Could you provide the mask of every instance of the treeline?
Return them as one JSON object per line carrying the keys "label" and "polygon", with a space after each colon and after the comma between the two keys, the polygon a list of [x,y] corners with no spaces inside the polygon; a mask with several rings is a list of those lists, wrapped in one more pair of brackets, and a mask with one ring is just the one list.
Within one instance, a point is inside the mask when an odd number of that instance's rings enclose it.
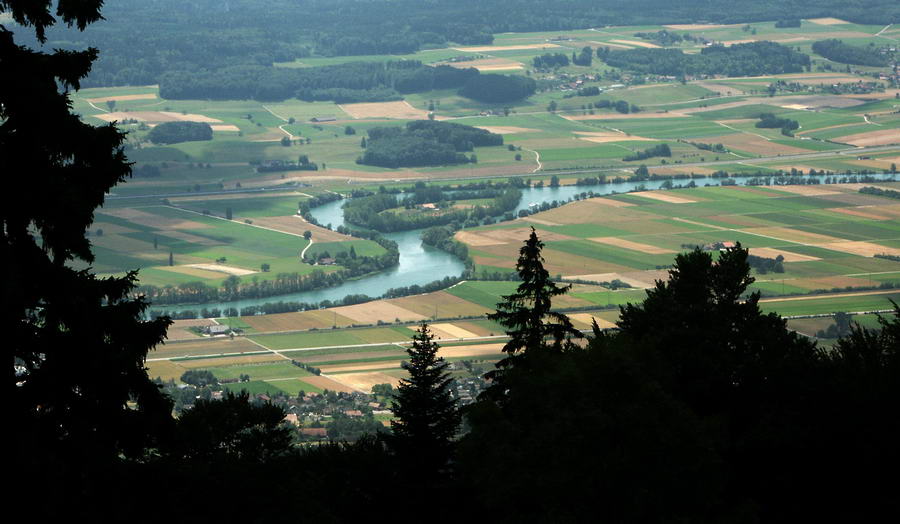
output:
{"label": "treeline", "polygon": [[838,39],[829,39],[812,43],[812,50],[816,53],[832,61],[848,64],[881,67],[887,66],[889,62],[887,56],[881,54],[872,48],[861,47],[849,45]]}
{"label": "treeline", "polygon": [[784,45],[773,42],[761,41],[730,46],[716,45],[703,48],[699,54],[686,54],[679,49],[646,48],[617,51],[611,51],[607,48],[598,48],[598,54],[608,65],[643,73],[679,76],[715,75],[736,76],[752,76],[801,72],[810,65],[810,57]]}
{"label": "treeline", "polygon": [[671,157],[672,155],[671,150],[668,144],[662,144],[640,151],[634,153],[634,154],[623,157],[623,161],[632,161],[643,160],[654,157]]}
{"label": "treeline", "polygon": [[899,191],[871,186],[860,188],[859,193],[881,196],[896,199],[900,199],[900,191]]}
{"label": "treeline", "polygon": [[686,40],[685,35],[692,40],[694,39],[688,34],[683,35],[663,29],[656,32],[639,32],[634,34],[635,37],[640,38],[654,42],[661,46],[666,47],[674,46]]}
{"label": "treeline", "polygon": [[[288,62],[315,54],[323,56],[404,54],[425,48],[447,47],[451,43],[466,45],[492,44],[493,34],[505,32],[562,31],[610,25],[649,25],[683,23],[705,20],[714,23],[742,23],[792,18],[837,17],[854,22],[883,25],[900,21],[900,6],[893,0],[863,0],[856,2],[837,0],[801,0],[789,3],[767,0],[736,4],[727,0],[703,2],[669,2],[662,0],[634,0],[624,10],[621,3],[611,0],[512,0],[501,3],[467,0],[435,4],[409,0],[375,0],[361,3],[347,0],[308,0],[301,4],[288,0],[275,0],[262,4],[249,0],[183,2],[175,0],[124,0],[104,5],[104,21],[93,31],[84,32],[57,26],[48,31],[48,48],[81,49],[96,47],[103,50],[84,86],[148,85],[158,83],[164,72],[214,70],[239,65],[270,65],[274,62]],[[27,32],[12,28],[23,43],[38,44]]]}
{"label": "treeline", "polygon": [[212,140],[213,136],[213,132],[211,126],[207,123],[201,122],[178,121],[174,122],[167,122],[161,123],[152,128],[146,137],[152,142],[156,144],[172,144],[190,141],[201,141]]}
{"label": "treeline", "polygon": [[330,100],[340,103],[399,100],[401,94],[459,87],[480,74],[474,69],[460,69],[444,65],[432,67],[413,60],[378,62],[352,62],[334,65],[303,68],[281,68],[258,65],[239,65],[213,69],[168,72],[160,76],[160,97],[168,99],[252,99],[264,101],[279,100],[294,97],[307,101]]}
{"label": "treeline", "polygon": [[784,273],[784,269],[783,265],[784,259],[783,255],[779,255],[775,258],[763,257],[747,254],[747,262],[751,268],[756,269],[759,274],[765,274],[769,272],[780,273]]}
{"label": "treeline", "polygon": [[513,102],[526,98],[536,91],[536,81],[528,77],[513,75],[491,74],[484,74],[471,77],[458,94],[480,102],[493,103]]}
{"label": "treeline", "polygon": [[406,123],[406,127],[379,127],[369,129],[364,153],[357,159],[357,163],[390,168],[445,165],[473,162],[475,156],[469,157],[461,153],[471,151],[476,147],[503,145],[503,137],[485,130],[454,123],[423,120]]}

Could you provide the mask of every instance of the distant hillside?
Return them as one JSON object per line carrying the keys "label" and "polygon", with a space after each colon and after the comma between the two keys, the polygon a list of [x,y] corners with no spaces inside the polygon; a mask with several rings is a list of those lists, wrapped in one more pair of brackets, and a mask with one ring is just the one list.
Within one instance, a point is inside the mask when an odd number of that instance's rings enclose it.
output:
{"label": "distant hillside", "polygon": [[[860,0],[852,3],[838,0],[799,0],[792,2],[770,0],[736,3],[726,0],[687,0],[679,3],[666,0],[633,0],[625,9],[619,0],[512,0],[490,3],[479,0],[448,0],[424,3],[417,0],[376,0],[365,2],[345,0],[310,0],[300,3],[288,0],[237,0],[155,1],[121,0],[104,6],[105,21],[95,24],[89,36],[70,29],[53,29],[49,35],[50,47],[77,48],[95,46],[103,50],[86,86],[155,84],[164,72],[209,70],[238,65],[268,65],[316,54],[328,56],[402,54],[454,44],[481,45],[492,43],[494,32],[557,31],[611,25],[631,25],[698,22],[735,23],[793,18],[838,17],[859,23],[884,24],[900,21],[900,4],[894,0]],[[25,44],[28,31],[18,36]]]}

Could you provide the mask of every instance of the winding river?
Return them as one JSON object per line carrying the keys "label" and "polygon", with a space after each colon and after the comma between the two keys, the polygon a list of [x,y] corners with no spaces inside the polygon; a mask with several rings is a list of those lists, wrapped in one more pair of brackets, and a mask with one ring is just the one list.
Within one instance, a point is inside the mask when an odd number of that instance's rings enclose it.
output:
{"label": "winding river", "polygon": [[[334,301],[351,294],[362,294],[372,297],[379,297],[389,289],[417,284],[422,285],[451,276],[459,276],[465,268],[460,260],[445,252],[422,244],[420,239],[421,229],[402,232],[385,234],[387,238],[397,242],[400,254],[398,265],[379,274],[348,281],[334,287],[311,291],[300,292],[262,298],[202,304],[192,304],[168,306],[151,306],[151,309],[169,312],[177,310],[211,308],[242,308],[259,305],[269,302],[290,301],[313,303],[329,300]],[[666,181],[644,181],[590,186],[571,186],[528,188],[522,190],[522,198],[514,213],[545,202],[559,201],[563,202],[577,194],[593,190],[595,196],[629,192],[641,187],[651,190],[660,188]],[[312,214],[321,225],[329,224],[334,228],[345,224],[342,210],[343,201],[338,200],[312,209]],[[870,175],[879,180],[894,180],[895,175],[889,174]],[[718,185],[718,181],[714,179],[703,179],[702,184]],[[816,176],[821,182],[827,177]]]}

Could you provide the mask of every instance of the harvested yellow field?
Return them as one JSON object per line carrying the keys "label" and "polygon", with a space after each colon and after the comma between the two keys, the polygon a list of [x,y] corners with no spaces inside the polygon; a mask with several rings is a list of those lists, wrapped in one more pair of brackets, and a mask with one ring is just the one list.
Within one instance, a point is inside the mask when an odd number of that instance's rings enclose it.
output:
{"label": "harvested yellow field", "polygon": [[198,268],[198,269],[227,274],[228,275],[243,276],[257,273],[257,271],[231,266],[219,264],[191,264],[186,267]]}
{"label": "harvested yellow field", "polygon": [[349,326],[354,322],[350,319],[335,313],[331,310],[311,310],[311,311],[264,315],[242,317],[242,320],[248,324],[258,332],[273,332],[297,330],[331,328],[332,326],[343,327]]}
{"label": "harvested yellow field", "polygon": [[860,133],[834,138],[833,141],[838,142],[845,143],[861,147],[866,146],[884,145],[891,144],[900,143],[900,129],[889,129],[883,130]]}
{"label": "harvested yellow field", "polygon": [[99,210],[97,213],[118,217],[138,224],[156,229],[164,230],[179,229],[204,229],[210,227],[202,223],[190,220],[174,219],[142,211],[138,209],[119,208],[117,209],[109,209]]}
{"label": "harvested yellow field", "polygon": [[492,133],[501,134],[507,134],[526,133],[539,132],[540,130],[536,129],[526,128],[511,126],[472,126],[474,127],[488,131]]}
{"label": "harvested yellow field", "polygon": [[[456,233],[455,238],[460,241],[470,245],[482,247],[487,246],[505,245],[511,243],[520,243],[527,239],[531,232],[530,228],[513,228],[509,229],[500,229],[477,232],[461,231]],[[549,231],[541,230],[540,234],[542,241],[569,240],[573,240],[575,237]]]}
{"label": "harvested yellow field", "polygon": [[779,256],[782,256],[785,262],[799,262],[820,260],[820,258],[812,256],[803,255],[774,248],[750,248],[750,254],[756,256],[775,259]]}
{"label": "harvested yellow field", "polygon": [[734,149],[745,152],[770,156],[781,154],[795,154],[808,153],[808,151],[797,147],[780,144],[766,139],[760,136],[744,133],[734,133],[730,134],[703,138],[700,141],[710,144],[720,143],[726,146],[730,149]]}
{"label": "harvested yellow field", "polygon": [[215,245],[221,245],[221,242],[209,238],[196,235],[182,231],[177,231],[157,230],[153,232],[158,235],[176,239],[195,244],[208,246]]}
{"label": "harvested yellow field", "polygon": [[336,381],[329,377],[321,376],[301,377],[299,380],[324,390],[326,389],[331,391],[344,392],[354,392],[355,389],[344,384]]}
{"label": "harvested yellow field", "polygon": [[473,68],[482,71],[509,70],[524,69],[524,64],[516,61],[500,58],[491,58],[487,59],[482,59],[459,62],[442,63],[442,65],[448,65],[452,67],[463,69],[468,68]]}
{"label": "harvested yellow field", "polygon": [[445,358],[462,358],[466,357],[495,358],[501,358],[503,343],[490,343],[488,344],[475,344],[471,345],[442,347],[439,349],[438,356]]}
{"label": "harvested yellow field", "polygon": [[180,378],[186,370],[186,369],[174,362],[165,360],[161,361],[148,362],[147,366],[148,370],[147,373],[150,378],[159,378],[164,381],[173,380],[179,380]]}
{"label": "harvested yellow field", "polygon": [[599,283],[604,282],[611,282],[614,280],[619,280],[628,284],[636,288],[646,289],[654,286],[654,283],[658,276],[656,271],[649,271],[645,272],[613,272],[573,275],[567,275],[563,278],[595,282]]}
{"label": "harvested yellow field", "polygon": [[847,24],[851,23],[841,19],[830,17],[825,17],[819,18],[808,19],[808,21],[819,25],[836,25]]}
{"label": "harvested yellow field", "polygon": [[633,47],[625,45],[616,44],[607,42],[591,41],[589,42],[601,47],[607,47],[619,49],[633,49]]}
{"label": "harvested yellow field", "polygon": [[579,139],[596,143],[603,143],[627,141],[654,141],[654,139],[641,136],[631,135],[619,132],[575,132],[580,135],[583,135],[578,137]]}
{"label": "harvested yellow field", "polygon": [[544,43],[540,44],[515,45],[501,46],[486,46],[464,47],[452,48],[458,51],[468,52],[485,53],[496,51],[530,50],[531,49],[541,49],[558,48],[558,45],[549,43]]}
{"label": "harvested yellow field", "polygon": [[807,232],[784,227],[757,227],[745,229],[746,232],[780,240],[805,244],[818,245],[827,243],[844,242],[845,239]]}
{"label": "harvested yellow field", "polygon": [[354,305],[331,308],[331,311],[343,316],[352,319],[355,323],[369,324],[373,324],[380,320],[387,321],[392,321],[395,319],[402,321],[417,321],[424,320],[426,317],[418,313],[413,312],[386,301],[379,300],[372,302]]}
{"label": "harvested yellow field", "polygon": [[741,40],[735,40],[725,41],[721,43],[725,46],[730,46],[734,45],[748,43],[757,41],[754,39],[743,39]]}
{"label": "harvested yellow field", "polygon": [[779,186],[771,189],[783,192],[805,196],[824,196],[841,194],[841,192],[823,188],[816,185],[807,186],[801,185],[787,185],[783,186]]}
{"label": "harvested yellow field", "polygon": [[828,211],[875,220],[889,220],[894,218],[888,214],[881,214],[877,212],[878,208],[877,206],[866,206],[864,207],[840,208],[830,208],[826,210]]}
{"label": "harvested yellow field", "polygon": [[405,101],[395,101],[393,102],[361,103],[347,104],[339,105],[340,108],[355,119],[380,118],[403,119],[426,119],[428,115],[427,111],[415,108]]}
{"label": "harvested yellow field", "polygon": [[616,39],[612,39],[611,41],[616,43],[634,46],[648,48],[660,48],[660,46],[652,43],[634,40]]}
{"label": "harvested yellow field", "polygon": [[145,94],[124,95],[103,97],[97,98],[93,98],[85,99],[89,102],[94,103],[104,103],[110,101],[121,101],[146,100],[157,99],[156,95],[152,93],[147,93]]}
{"label": "harvested yellow field", "polygon": [[243,355],[227,357],[222,357],[206,359],[194,359],[178,361],[178,364],[185,369],[206,369],[210,368],[256,364],[275,362],[284,362],[285,358],[275,354],[259,354],[255,355]]}
{"label": "harvested yellow field", "polygon": [[237,126],[232,124],[213,124],[210,126],[213,131],[222,131],[239,132],[241,129]]}
{"label": "harvested yellow field", "polygon": [[587,115],[560,115],[571,121],[598,120],[621,120],[664,119],[685,118],[689,116],[685,112],[665,111],[660,112],[643,112],[623,114],[619,113],[610,113]]}
{"label": "harvested yellow field", "polygon": [[616,237],[595,237],[593,238],[589,238],[589,240],[599,243],[649,254],[661,254],[674,253],[676,251],[646,244],[639,243]]}
{"label": "harvested yellow field", "polygon": [[369,372],[367,373],[349,373],[336,375],[326,377],[336,382],[345,385],[353,390],[363,392],[368,394],[371,393],[372,387],[379,384],[390,384],[396,388],[400,381],[399,378],[380,372]]}
{"label": "harvested yellow field", "polygon": [[438,324],[433,324],[430,326],[438,339],[442,339],[457,338],[461,339],[468,338],[476,338],[478,335],[453,324],[447,323],[440,323]]}
{"label": "harvested yellow field", "polygon": [[670,193],[663,191],[642,191],[640,192],[629,193],[632,195],[674,204],[679,204],[694,203],[699,200],[676,196]]}
{"label": "harvested yellow field", "polygon": [[631,207],[637,205],[632,203],[614,199],[610,198],[592,198],[594,199],[583,200],[582,202],[589,204],[593,204],[602,206],[617,207]]}
{"label": "harvested yellow field", "polygon": [[672,24],[668,25],[663,26],[670,29],[690,31],[694,30],[715,29],[730,27],[729,25],[715,24]]}
{"label": "harvested yellow field", "polygon": [[128,120],[136,120],[151,123],[160,123],[182,121],[222,124],[221,120],[198,114],[186,114],[164,111],[129,111],[127,112],[113,112],[94,115],[97,118],[108,122]]}
{"label": "harvested yellow field", "polygon": [[900,256],[900,249],[886,246],[870,242],[860,241],[845,241],[841,242],[834,242],[821,244],[821,247],[837,251],[844,252],[866,257],[871,257],[877,254],[885,254],[895,256]]}
{"label": "harvested yellow field", "polygon": [[592,322],[596,320],[596,322],[601,329],[616,328],[615,324],[607,320],[588,313],[575,313],[568,315],[571,321],[572,321],[576,328],[583,329],[590,329],[592,325]]}
{"label": "harvested yellow field", "polygon": [[203,279],[209,279],[222,278],[222,274],[218,272],[209,271],[189,266],[179,265],[177,266],[158,266],[156,269],[187,275]]}

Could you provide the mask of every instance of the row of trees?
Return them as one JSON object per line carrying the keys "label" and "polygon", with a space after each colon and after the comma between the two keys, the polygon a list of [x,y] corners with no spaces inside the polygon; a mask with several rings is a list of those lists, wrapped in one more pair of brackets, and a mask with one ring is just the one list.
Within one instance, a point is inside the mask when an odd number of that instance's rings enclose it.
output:
{"label": "row of trees", "polygon": [[632,161],[643,160],[655,157],[671,157],[672,155],[671,149],[668,144],[659,144],[659,145],[640,151],[635,152],[634,154],[623,157],[623,161]]}
{"label": "row of trees", "polygon": [[612,66],[643,73],[678,76],[699,75],[752,76],[801,72],[810,66],[809,56],[786,46],[773,42],[761,41],[730,46],[716,45],[703,48],[699,54],[686,54],[681,49],[646,48],[616,51],[600,51],[607,48],[598,48],[598,52],[606,63]]}

